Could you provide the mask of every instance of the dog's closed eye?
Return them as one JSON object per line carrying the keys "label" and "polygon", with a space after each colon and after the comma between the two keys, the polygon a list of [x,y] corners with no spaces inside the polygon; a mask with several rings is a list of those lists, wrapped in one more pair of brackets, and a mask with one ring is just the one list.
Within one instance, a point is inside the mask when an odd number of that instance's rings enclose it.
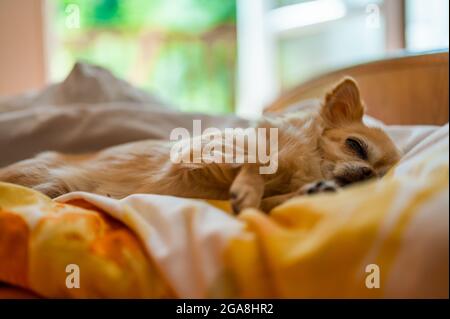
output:
{"label": "dog's closed eye", "polygon": [[364,160],[367,160],[368,158],[367,145],[363,142],[357,138],[351,137],[350,137],[346,139],[345,143],[347,147],[359,157]]}

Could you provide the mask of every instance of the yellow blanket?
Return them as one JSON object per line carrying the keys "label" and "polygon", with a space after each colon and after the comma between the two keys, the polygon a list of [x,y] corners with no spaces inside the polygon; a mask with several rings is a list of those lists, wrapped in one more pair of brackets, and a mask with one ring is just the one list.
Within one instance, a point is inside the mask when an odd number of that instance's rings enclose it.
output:
{"label": "yellow blanket", "polygon": [[43,297],[291,297],[448,297],[449,194],[448,125],[412,149],[397,167],[381,180],[351,187],[337,193],[295,198],[276,208],[268,216],[256,210],[246,210],[237,218],[226,213],[227,203],[201,201],[154,195],[132,195],[120,201],[88,193],[70,193],[54,201],[32,190],[0,182],[0,281],[29,290]]}

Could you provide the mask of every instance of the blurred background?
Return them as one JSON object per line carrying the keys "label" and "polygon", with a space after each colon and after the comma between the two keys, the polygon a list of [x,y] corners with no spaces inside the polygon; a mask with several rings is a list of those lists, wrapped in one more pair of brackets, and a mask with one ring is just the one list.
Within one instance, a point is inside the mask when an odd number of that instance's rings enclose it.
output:
{"label": "blurred background", "polygon": [[309,79],[339,68],[395,55],[405,51],[413,52],[443,49],[449,47],[449,1],[444,0],[199,0],[0,0],[0,96],[14,95],[28,90],[41,88],[47,84],[63,80],[78,59],[106,67],[116,75],[150,92],[182,111],[198,111],[217,114],[235,112],[243,116],[251,117],[259,115],[263,108],[280,94]]}

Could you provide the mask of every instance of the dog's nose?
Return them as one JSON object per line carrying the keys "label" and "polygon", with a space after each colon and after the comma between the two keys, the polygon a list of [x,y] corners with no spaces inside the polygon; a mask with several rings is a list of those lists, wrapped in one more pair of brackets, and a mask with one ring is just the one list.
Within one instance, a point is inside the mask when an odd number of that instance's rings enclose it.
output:
{"label": "dog's nose", "polygon": [[367,167],[358,167],[360,168],[355,168],[347,170],[344,173],[337,176],[335,178],[337,182],[340,186],[344,186],[355,183],[356,182],[364,181],[369,179],[375,177],[375,173],[371,168]]}
{"label": "dog's nose", "polygon": [[362,167],[360,170],[361,181],[362,180],[364,180],[369,179],[375,176],[375,174],[373,170],[367,167]]}

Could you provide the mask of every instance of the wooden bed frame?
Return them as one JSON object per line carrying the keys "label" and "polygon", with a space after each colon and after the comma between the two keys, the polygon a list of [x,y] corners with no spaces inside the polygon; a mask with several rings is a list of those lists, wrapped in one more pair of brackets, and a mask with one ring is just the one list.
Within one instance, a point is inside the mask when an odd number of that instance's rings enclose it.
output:
{"label": "wooden bed frame", "polygon": [[449,55],[447,50],[416,55],[405,55],[346,68],[318,77],[300,85],[282,95],[265,109],[265,112],[277,112],[302,100],[320,97],[344,76],[351,76],[357,80],[369,114],[383,121],[387,124],[428,124],[441,125],[448,122],[449,112]]}

